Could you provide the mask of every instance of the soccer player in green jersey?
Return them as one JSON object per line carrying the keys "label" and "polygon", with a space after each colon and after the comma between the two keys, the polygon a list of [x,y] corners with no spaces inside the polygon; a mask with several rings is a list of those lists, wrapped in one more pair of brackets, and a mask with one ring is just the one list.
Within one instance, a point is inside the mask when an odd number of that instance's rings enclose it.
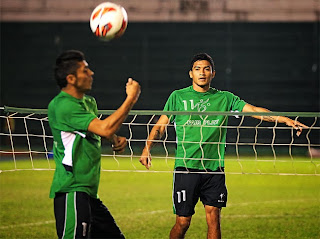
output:
{"label": "soccer player in green jersey", "polygon": [[53,150],[56,167],[50,192],[50,197],[54,199],[54,209],[57,234],[59,238],[124,238],[107,207],[101,202],[98,196],[98,187],[100,179],[101,149],[101,137],[107,138],[111,142],[114,151],[122,152],[126,146],[126,138],[115,135],[131,109],[138,99],[140,94],[140,85],[130,77],[126,85],[127,97],[121,106],[111,115],[104,120],[100,120],[97,116],[97,105],[94,98],[85,94],[91,89],[93,80],[93,73],[88,66],[83,53],[75,50],[68,50],[57,57],[54,72],[57,83],[61,91],[50,103],[48,107],[48,117],[54,140]]}
{"label": "soccer player in green jersey", "polygon": [[[224,162],[224,157],[226,137],[226,127],[219,127],[227,125],[227,117],[223,116],[185,115],[174,115],[170,116],[165,114],[160,117],[147,139],[146,145],[141,156],[140,161],[148,170],[151,165],[150,151],[155,141],[161,139],[166,127],[170,122],[174,122],[176,131],[177,143],[174,177],[173,192],[174,213],[176,214],[176,222],[170,233],[170,238],[184,238],[185,234],[189,227],[193,213],[195,213],[194,208],[200,198],[205,208],[206,218],[208,227],[207,238],[221,238],[220,221],[221,208],[226,206],[227,198],[227,189],[225,185]],[[169,97],[164,107],[164,111],[194,111],[198,112],[219,111],[226,112],[230,111],[247,112],[270,112],[267,109],[251,105],[242,100],[238,96],[226,91],[221,91],[210,87],[211,82],[215,75],[214,63],[211,57],[206,53],[202,53],[194,56],[191,63],[189,75],[192,80],[192,85],[186,88],[174,91]],[[300,135],[303,128],[308,126],[283,116],[251,116],[260,120],[283,123],[297,130],[297,135]]]}

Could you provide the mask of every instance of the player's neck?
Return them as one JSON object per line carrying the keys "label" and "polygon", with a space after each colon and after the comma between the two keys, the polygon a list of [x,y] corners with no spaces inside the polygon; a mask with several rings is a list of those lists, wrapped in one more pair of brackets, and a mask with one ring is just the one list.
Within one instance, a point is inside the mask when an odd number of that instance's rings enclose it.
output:
{"label": "player's neck", "polygon": [[66,87],[61,90],[63,91],[74,97],[78,99],[82,99],[84,97],[84,93],[83,92],[79,92],[79,91],[72,87]]}
{"label": "player's neck", "polygon": [[196,84],[194,84],[192,85],[194,90],[198,92],[204,93],[209,91],[210,87],[210,85],[200,86]]}

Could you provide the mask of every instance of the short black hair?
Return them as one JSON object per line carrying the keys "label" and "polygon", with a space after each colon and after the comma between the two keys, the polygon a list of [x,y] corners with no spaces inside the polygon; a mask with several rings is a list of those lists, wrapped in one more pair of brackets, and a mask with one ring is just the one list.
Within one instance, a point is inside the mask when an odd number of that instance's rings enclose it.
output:
{"label": "short black hair", "polygon": [[215,70],[215,67],[214,62],[211,56],[206,53],[199,53],[193,56],[195,57],[192,58],[190,66],[190,69],[191,71],[195,62],[201,60],[205,60],[209,62],[212,68],[212,70]]}
{"label": "short black hair", "polygon": [[67,50],[59,55],[56,60],[56,63],[54,69],[54,75],[57,83],[60,88],[60,89],[65,87],[66,85],[67,87],[67,82],[66,77],[70,74],[76,74],[76,72],[79,66],[79,62],[85,60],[85,56],[84,55],[81,51],[75,50]]}

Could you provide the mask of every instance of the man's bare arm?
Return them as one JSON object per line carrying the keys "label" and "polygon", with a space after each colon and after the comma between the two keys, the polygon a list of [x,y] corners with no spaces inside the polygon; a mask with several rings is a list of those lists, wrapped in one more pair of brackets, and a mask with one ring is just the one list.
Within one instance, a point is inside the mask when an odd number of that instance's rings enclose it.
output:
{"label": "man's bare arm", "polygon": [[[256,118],[260,120],[271,122],[277,122],[286,124],[288,126],[293,127],[296,131],[297,129],[297,135],[298,137],[301,133],[303,128],[307,128],[309,127],[305,125],[299,122],[300,121],[293,120],[287,117],[281,116],[262,116],[252,115],[253,118]],[[246,104],[243,109],[242,112],[271,112],[271,111],[265,108],[259,107],[254,106],[249,104]]]}
{"label": "man's bare arm", "polygon": [[112,114],[105,119],[101,120],[97,118],[91,121],[88,127],[88,131],[92,132],[98,135],[105,137],[111,141],[112,141],[116,132],[117,132],[128,115],[128,114],[138,99],[140,94],[140,85],[135,81],[130,78],[126,86],[127,97],[121,106]]}
{"label": "man's bare arm", "polygon": [[161,139],[169,122],[169,118],[165,115],[162,115],[159,119],[156,124],[152,129],[148,138],[146,142],[146,146],[144,148],[141,156],[139,162],[143,165],[148,169],[150,168],[151,164],[151,160],[150,151],[153,146],[156,142],[155,141]]}

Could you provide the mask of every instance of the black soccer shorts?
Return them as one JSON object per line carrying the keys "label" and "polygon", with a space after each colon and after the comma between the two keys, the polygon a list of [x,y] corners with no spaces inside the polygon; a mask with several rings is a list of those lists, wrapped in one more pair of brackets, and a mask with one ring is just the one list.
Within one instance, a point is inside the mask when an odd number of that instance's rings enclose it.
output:
{"label": "black soccer shorts", "polygon": [[211,173],[203,173],[206,171],[197,170],[193,169],[189,169],[189,174],[186,169],[187,168],[179,167],[176,168],[174,173],[173,192],[173,209],[175,214],[179,216],[186,216],[184,217],[192,216],[195,212],[195,207],[199,199],[199,197],[204,205],[212,206],[220,208],[222,207],[226,207],[227,199],[227,189],[225,183],[225,174],[218,170],[217,174]]}
{"label": "black soccer shorts", "polygon": [[118,227],[108,209],[100,200],[91,197],[87,194],[83,192],[72,192],[68,193],[57,193],[54,202],[54,210],[56,221],[56,227],[58,238],[125,238]]}

